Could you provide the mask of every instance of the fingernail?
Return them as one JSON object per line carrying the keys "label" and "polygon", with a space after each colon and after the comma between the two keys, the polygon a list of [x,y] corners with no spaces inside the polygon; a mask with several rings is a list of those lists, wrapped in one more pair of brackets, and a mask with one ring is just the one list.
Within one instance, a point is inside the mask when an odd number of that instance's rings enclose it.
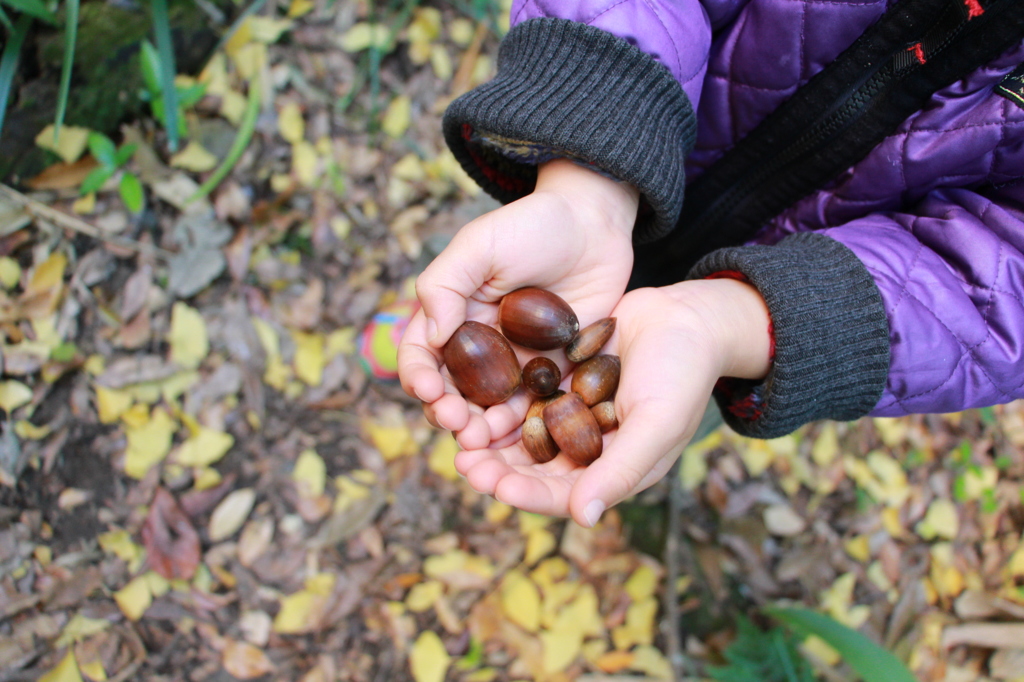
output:
{"label": "fingernail", "polygon": [[589,527],[594,527],[599,520],[606,508],[604,503],[599,500],[593,500],[587,504],[584,510],[584,517]]}
{"label": "fingernail", "polygon": [[438,329],[436,321],[431,318],[427,318],[427,332],[428,342],[433,342],[436,337],[438,333]]}

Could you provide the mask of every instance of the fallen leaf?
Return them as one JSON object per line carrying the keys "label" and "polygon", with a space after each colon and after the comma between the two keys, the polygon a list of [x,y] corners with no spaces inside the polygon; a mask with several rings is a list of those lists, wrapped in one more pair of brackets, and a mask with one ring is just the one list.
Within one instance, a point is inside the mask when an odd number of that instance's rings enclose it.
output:
{"label": "fallen leaf", "polygon": [[172,308],[171,323],[168,339],[170,346],[170,360],[185,369],[197,369],[209,352],[209,344],[206,324],[201,314],[195,309],[178,300]]}
{"label": "fallen leaf", "polygon": [[336,579],[335,574],[321,573],[307,579],[304,589],[281,598],[280,608],[274,620],[273,631],[280,634],[299,634],[315,631],[320,627],[320,622],[326,606],[325,599],[333,591]]}
{"label": "fallen leaf", "polygon": [[222,665],[227,672],[235,678],[243,680],[255,679],[273,671],[274,667],[270,660],[266,655],[263,650],[249,643],[235,640],[228,640],[221,654]]}
{"label": "fallen leaf", "polygon": [[292,474],[292,478],[296,483],[300,496],[309,499],[317,498],[323,495],[326,485],[326,466],[322,458],[312,449],[308,449],[301,452],[296,462]]}
{"label": "fallen leaf", "polygon": [[168,580],[177,579],[191,579],[199,565],[201,551],[199,537],[187,515],[183,512],[174,498],[168,491],[162,488],[157,488],[141,531],[142,538],[152,569]]}
{"label": "fallen leaf", "polygon": [[61,158],[67,164],[74,163],[84,152],[88,144],[89,129],[77,126],[62,125],[59,136],[54,135],[55,126],[49,123],[35,138],[35,142],[38,147],[51,151]]}
{"label": "fallen leaf", "polygon": [[393,138],[399,138],[405,133],[411,123],[412,105],[411,98],[407,95],[399,95],[392,100],[385,112],[381,124],[381,129],[388,135]]}
{"label": "fallen leaf", "polygon": [[444,593],[444,585],[440,581],[434,580],[428,580],[412,586],[405,600],[406,607],[413,613],[420,613],[432,608],[437,601]]}
{"label": "fallen leaf", "polygon": [[[141,425],[126,425],[125,430],[127,445],[124,461],[124,470],[127,475],[140,480],[155,465],[163,460],[170,451],[173,434],[177,431],[178,425],[163,408],[154,408]],[[146,414],[144,406],[138,405],[142,408],[142,414]]]}
{"label": "fallen leaf", "polygon": [[309,187],[314,186],[322,172],[322,165],[313,145],[308,142],[300,140],[292,146],[292,171],[295,178],[301,185]]}
{"label": "fallen leaf", "polygon": [[916,532],[922,539],[929,540],[940,538],[951,540],[955,539],[959,531],[959,519],[955,504],[948,499],[938,498],[930,504],[925,516],[916,527]]}
{"label": "fallen leaf", "polygon": [[135,578],[122,588],[114,593],[114,598],[123,614],[131,621],[138,621],[152,603],[152,594],[147,576],[143,575]]}
{"label": "fallen leaf", "polygon": [[217,157],[207,150],[197,141],[194,140],[189,142],[187,146],[179,152],[173,155],[170,160],[170,166],[194,172],[205,172],[211,170],[216,167],[218,162]]}
{"label": "fallen leaf", "polygon": [[32,389],[25,384],[15,380],[8,380],[6,381],[0,381],[0,407],[6,412],[8,416],[16,409],[30,402],[33,395]]}
{"label": "fallen leaf", "polygon": [[409,654],[410,669],[415,682],[444,682],[451,659],[440,638],[437,634],[431,631],[425,631],[419,635],[412,647]]}
{"label": "fallen leaf", "polygon": [[455,457],[461,449],[454,437],[449,433],[441,433],[435,439],[427,461],[429,469],[448,480],[455,481],[460,478],[454,463]]}
{"label": "fallen leaf", "polygon": [[282,138],[289,143],[294,145],[304,139],[305,131],[305,124],[301,110],[298,104],[294,102],[288,102],[282,108],[278,115],[278,130]]}
{"label": "fallen leaf", "polygon": [[322,383],[324,370],[326,365],[326,359],[324,351],[324,338],[322,334],[301,332],[293,330],[291,334],[296,347],[294,361],[295,375],[309,386],[318,386]]}
{"label": "fallen leaf", "polygon": [[201,425],[195,433],[183,442],[174,455],[174,461],[182,466],[199,467],[208,467],[221,459],[230,449],[234,444],[234,437],[230,434],[206,427]]}
{"label": "fallen leaf", "polygon": [[787,504],[775,504],[765,508],[763,516],[765,526],[772,535],[787,537],[798,535],[806,529],[806,521]]}
{"label": "fallen leaf", "polygon": [[341,48],[347,52],[358,52],[373,46],[385,53],[394,48],[390,41],[390,31],[388,27],[382,24],[361,22],[354,25],[340,37],[339,44]]}
{"label": "fallen leaf", "polygon": [[245,522],[255,502],[256,496],[255,490],[251,488],[245,488],[231,492],[217,507],[211,515],[208,531],[211,542],[218,542],[231,536],[240,529]]}
{"label": "fallen leaf", "polygon": [[502,609],[508,619],[528,632],[537,632],[540,626],[541,606],[540,594],[535,584],[525,576],[516,571],[507,573],[501,584],[501,591]]}
{"label": "fallen leaf", "polygon": [[52,669],[47,673],[38,678],[38,682],[82,682],[82,678],[75,657],[74,652],[69,650],[62,660]]}

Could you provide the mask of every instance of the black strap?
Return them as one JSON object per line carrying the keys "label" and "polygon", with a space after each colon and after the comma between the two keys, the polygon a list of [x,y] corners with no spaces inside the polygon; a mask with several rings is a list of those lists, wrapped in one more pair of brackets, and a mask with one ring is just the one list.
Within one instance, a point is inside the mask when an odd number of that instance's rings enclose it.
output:
{"label": "black strap", "polygon": [[683,213],[671,236],[637,249],[632,286],[658,286],[682,280],[695,262],[702,256],[720,247],[743,244],[777,214],[817,189],[860,160],[913,113],[921,109],[936,91],[959,80],[1024,39],[1024,0],[902,0],[894,5],[849,48],[795,93],[687,189]]}

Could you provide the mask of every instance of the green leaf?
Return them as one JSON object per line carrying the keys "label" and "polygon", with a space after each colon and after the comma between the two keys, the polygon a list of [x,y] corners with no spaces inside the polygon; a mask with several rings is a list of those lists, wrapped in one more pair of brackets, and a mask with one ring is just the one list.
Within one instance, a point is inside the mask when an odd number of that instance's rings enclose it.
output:
{"label": "green leaf", "polygon": [[161,68],[160,65],[160,60],[155,47],[148,40],[144,40],[141,46],[141,66],[143,78],[147,90],[153,97],[157,97],[161,94],[160,77]]}
{"label": "green leaf", "polygon": [[260,109],[261,99],[259,84],[259,79],[253,79],[250,84],[246,108],[236,136],[224,160],[219,166],[187,201],[189,203],[207,195],[226,177],[245,151],[254,133]]}
{"label": "green leaf", "polygon": [[137,213],[141,211],[144,205],[144,194],[142,185],[138,178],[132,173],[124,173],[120,182],[119,189],[122,199],[129,210],[133,213]]}
{"label": "green leaf", "polygon": [[102,166],[95,169],[88,174],[80,187],[80,194],[85,195],[100,189],[103,185],[113,174],[117,170],[114,168]]}
{"label": "green leaf", "polygon": [[178,111],[177,90],[174,83],[176,70],[168,9],[167,0],[151,0],[152,19],[156,41],[156,48],[159,55],[160,67],[159,73],[160,91],[165,104],[163,121],[165,130],[168,136],[168,146],[172,152],[177,151],[180,136],[178,120]]}
{"label": "green leaf", "polygon": [[798,633],[805,635],[816,635],[838,651],[842,657],[861,677],[866,682],[918,682],[915,677],[900,660],[887,650],[876,644],[862,634],[841,624],[828,616],[807,609],[795,608],[767,608],[766,612]]}
{"label": "green leaf", "polygon": [[137,148],[137,144],[132,143],[123,145],[118,149],[114,159],[117,167],[124,165],[133,155]]}
{"label": "green leaf", "polygon": [[54,139],[58,140],[60,129],[64,121],[70,89],[70,84],[75,53],[79,16],[79,0],[66,0],[65,6],[66,10],[64,52],[58,97],[57,110],[54,127]]}
{"label": "green leaf", "polygon": [[65,341],[52,350],[50,356],[54,361],[61,362],[69,362],[74,359],[78,351],[77,346],[72,342]]}
{"label": "green leaf", "polygon": [[25,15],[27,15],[43,21],[52,25],[57,25],[58,21],[56,15],[48,9],[41,0],[0,0],[3,3]]}
{"label": "green leaf", "polygon": [[6,28],[10,32],[14,30],[14,26],[7,14],[0,4],[0,21]]}
{"label": "green leaf", "polygon": [[196,104],[205,95],[206,87],[206,83],[196,83],[187,87],[178,87],[178,91],[179,105],[182,109],[186,109]]}
{"label": "green leaf", "polygon": [[112,141],[107,136],[97,132],[91,131],[88,137],[88,147],[93,157],[104,167],[112,171],[117,168],[116,157],[116,147]]}
{"label": "green leaf", "polygon": [[741,616],[738,621],[738,635],[723,653],[729,665],[718,667],[708,667],[707,672],[710,677],[721,682],[814,682],[814,673],[809,663],[801,656],[797,647],[797,640],[779,627],[763,632],[747,619]]}
{"label": "green leaf", "polygon": [[9,35],[0,58],[0,133],[2,133],[6,110],[14,77],[16,72],[20,56],[20,50],[33,20],[32,16],[23,13],[18,19],[13,31]]}

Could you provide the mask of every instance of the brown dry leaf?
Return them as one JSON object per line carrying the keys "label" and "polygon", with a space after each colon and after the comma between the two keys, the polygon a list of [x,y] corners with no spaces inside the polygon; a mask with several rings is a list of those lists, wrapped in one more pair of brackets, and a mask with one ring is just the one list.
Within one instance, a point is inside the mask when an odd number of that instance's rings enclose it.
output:
{"label": "brown dry leaf", "polygon": [[162,487],[157,489],[141,531],[143,544],[147,550],[150,566],[165,579],[191,579],[199,565],[201,552],[199,537],[188,518],[170,493]]}
{"label": "brown dry leaf", "polygon": [[949,648],[963,644],[988,648],[1015,649],[1024,641],[1024,623],[967,623],[947,627],[942,631],[942,647]]}
{"label": "brown dry leaf", "polygon": [[313,277],[309,282],[304,292],[296,299],[288,301],[287,306],[281,311],[280,318],[282,323],[286,326],[308,331],[318,326],[322,318],[325,288],[321,279]]}
{"label": "brown dry leaf", "polygon": [[249,643],[235,640],[228,640],[222,652],[222,665],[229,674],[238,679],[247,680],[258,678],[273,671],[274,666],[263,650]]}
{"label": "brown dry leaf", "polygon": [[72,189],[80,186],[90,172],[99,166],[98,162],[91,156],[85,156],[72,163],[58,163],[50,166],[37,175],[25,182],[28,187],[36,191]]}
{"label": "brown dry leaf", "polygon": [[250,487],[231,492],[217,507],[211,515],[208,531],[211,541],[218,542],[231,536],[241,528],[251,511],[256,499],[256,491]]}

